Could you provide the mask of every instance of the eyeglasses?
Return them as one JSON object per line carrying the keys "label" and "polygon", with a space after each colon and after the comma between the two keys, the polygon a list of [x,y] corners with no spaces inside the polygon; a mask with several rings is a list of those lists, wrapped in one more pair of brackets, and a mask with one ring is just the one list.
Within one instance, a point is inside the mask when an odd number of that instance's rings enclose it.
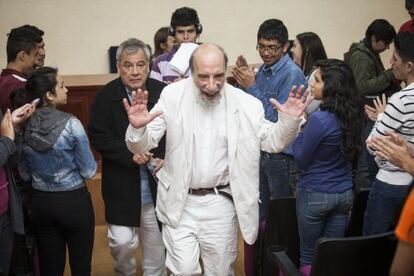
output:
{"label": "eyeglasses", "polygon": [[284,45],[277,46],[275,45],[265,46],[261,44],[257,44],[256,49],[257,50],[261,52],[269,51],[267,52],[271,54],[276,54],[283,46]]}

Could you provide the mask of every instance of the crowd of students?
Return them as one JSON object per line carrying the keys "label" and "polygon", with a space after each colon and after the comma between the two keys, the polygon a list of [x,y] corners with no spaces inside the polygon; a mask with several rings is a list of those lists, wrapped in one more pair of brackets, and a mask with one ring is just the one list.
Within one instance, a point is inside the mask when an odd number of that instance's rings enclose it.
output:
{"label": "crowd of students", "polygon": [[[258,207],[257,213],[246,218],[226,205],[225,210],[233,214],[229,229],[234,230],[234,217],[240,222],[245,242],[245,274],[249,276],[257,275],[258,243],[246,223],[259,228],[258,241],[266,228],[267,207],[270,200],[295,194],[300,242],[300,265],[303,276],[310,274],[316,239],[323,237],[344,237],[354,195],[363,187],[371,187],[364,219],[363,234],[370,235],[395,229],[401,209],[413,183],[414,75],[414,1],[406,0],[406,9],[413,18],[404,24],[397,33],[392,25],[384,19],[376,19],[368,27],[361,41],[352,44],[342,60],[328,58],[320,37],[312,31],[298,34],[290,46],[288,29],[280,19],[268,19],[259,26],[256,48],[264,64],[254,69],[241,54],[231,70],[231,78],[238,90],[260,100],[263,111],[262,122],[283,125],[290,131],[294,130],[285,120],[296,98],[303,96],[303,105],[307,105],[300,132],[295,139],[279,139],[290,142],[278,153],[257,150],[258,198],[248,203]],[[134,143],[149,133],[137,128],[126,145],[125,134],[131,118],[146,109],[167,110],[177,107],[157,102],[165,85],[168,97],[172,88],[190,92],[198,87],[202,95],[194,100],[197,123],[194,132],[195,140],[204,146],[194,147],[196,161],[185,192],[190,197],[182,205],[192,203],[191,211],[198,208],[200,194],[207,199],[203,204],[218,203],[212,197],[230,193],[231,201],[238,208],[242,208],[234,185],[227,159],[219,154],[228,153],[225,130],[231,127],[219,122],[217,116],[227,114],[220,95],[231,88],[226,88],[220,66],[227,67],[227,56],[218,46],[206,45],[192,53],[187,71],[178,73],[170,63],[183,43],[196,43],[203,29],[196,11],[183,6],[173,12],[170,26],[159,29],[154,38],[155,53],[151,56],[145,43],[136,39],[125,40],[117,51],[117,64],[120,78],[109,83],[98,94],[93,105],[88,132],[92,144],[102,155],[102,182],[109,241],[117,275],[136,275],[134,252],[140,240],[144,249],[143,264],[144,275],[166,275],[168,269],[178,275],[184,271],[198,271],[198,258],[203,257],[206,275],[233,274],[234,252],[216,251],[220,242],[203,243],[204,233],[198,233],[193,227],[201,213],[191,213],[190,231],[199,254],[192,259],[172,236],[184,234],[181,224],[171,223],[182,216],[165,211],[165,202],[157,206],[167,193],[180,192],[169,184],[174,166],[170,160],[163,164],[162,158],[180,147],[170,139],[178,130],[167,130],[167,152],[162,139],[157,152],[139,152]],[[0,79],[0,88],[2,115],[0,149],[0,272],[7,276],[12,255],[13,234],[24,234],[23,198],[29,198],[25,208],[38,246],[41,275],[63,275],[67,247],[72,275],[90,275],[94,235],[94,217],[92,200],[84,182],[95,175],[97,167],[90,148],[87,134],[78,118],[57,109],[67,102],[67,90],[56,68],[44,67],[45,54],[43,38],[44,32],[36,27],[27,25],[10,30],[7,43],[7,68],[3,70]],[[395,233],[400,240],[392,270],[398,276],[413,270],[409,263],[414,252],[412,203],[414,196],[412,192]],[[393,42],[394,46],[390,69],[385,69],[379,57]],[[168,127],[168,123],[177,127],[183,122],[171,122],[167,114],[155,119],[155,115],[141,127],[154,120],[154,125]],[[158,200],[154,175],[158,175],[162,198]],[[225,222],[228,218],[213,218],[212,225]],[[258,134],[252,138],[252,144],[265,137]],[[156,172],[148,164],[156,157]],[[164,230],[159,231],[155,210]],[[219,260],[222,266],[218,268],[209,265]],[[32,188],[30,195],[17,190]],[[205,62],[205,71],[195,65]],[[193,79],[195,86],[183,86]],[[164,136],[162,131],[157,134],[157,140]],[[205,167],[212,162],[219,167]],[[218,139],[213,146],[212,136]],[[203,55],[213,57],[205,61]],[[218,147],[217,152],[207,147]],[[251,154],[249,147],[244,150]]]}

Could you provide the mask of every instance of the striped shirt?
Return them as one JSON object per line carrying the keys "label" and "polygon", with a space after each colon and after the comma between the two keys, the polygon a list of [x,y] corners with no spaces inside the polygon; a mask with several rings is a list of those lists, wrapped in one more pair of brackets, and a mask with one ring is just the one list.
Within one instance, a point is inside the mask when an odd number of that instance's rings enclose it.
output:
{"label": "striped shirt", "polygon": [[159,56],[155,61],[151,69],[150,78],[155,79],[159,81],[168,83],[173,82],[178,78],[181,77],[188,77],[190,74],[190,70],[188,69],[184,76],[181,76],[178,72],[174,71],[172,67],[170,66],[170,62],[174,56],[178,49],[179,48],[175,45],[169,53],[165,53]]}
{"label": "striped shirt", "polygon": [[[407,87],[391,96],[384,112],[378,116],[377,120],[370,134],[369,138],[373,137],[384,136],[388,133],[393,132],[397,132],[406,139],[409,143],[414,144],[414,82],[407,86]],[[412,182],[413,178],[411,175],[382,158],[376,157],[376,161],[380,169],[376,177],[378,180],[395,185],[408,185]],[[368,147],[368,151],[373,154],[372,149]]]}

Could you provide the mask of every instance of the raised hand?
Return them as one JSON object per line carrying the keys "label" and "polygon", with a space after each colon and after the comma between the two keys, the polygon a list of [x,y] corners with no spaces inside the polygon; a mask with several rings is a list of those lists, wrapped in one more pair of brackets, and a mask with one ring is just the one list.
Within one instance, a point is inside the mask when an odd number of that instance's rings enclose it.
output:
{"label": "raised hand", "polygon": [[21,124],[25,122],[33,113],[35,110],[38,103],[38,101],[33,101],[33,102],[29,104],[29,103],[22,106],[14,110],[11,114],[11,121],[13,125],[14,128],[19,128]]}
{"label": "raised hand", "polygon": [[235,80],[236,80],[240,87],[245,88],[247,88],[255,84],[255,77],[254,68],[253,66],[249,67],[248,66],[244,66],[240,67],[236,66],[232,69],[231,73]]}
{"label": "raised hand", "polygon": [[365,112],[369,118],[370,120],[375,121],[377,120],[378,114],[383,113],[385,110],[387,103],[387,99],[385,94],[381,94],[381,99],[378,95],[373,101],[373,103],[375,107],[370,107],[372,106],[366,105],[364,106],[365,110]]}
{"label": "raised hand", "polygon": [[11,114],[10,110],[8,108],[1,122],[0,129],[1,127],[1,135],[9,138],[14,141],[15,135],[12,123]]}
{"label": "raised hand", "polygon": [[138,89],[135,93],[135,91],[132,92],[131,101],[131,106],[128,102],[124,97],[123,102],[124,106],[127,113],[130,124],[135,128],[141,128],[145,126],[155,118],[163,113],[159,112],[149,113],[147,108],[148,96],[148,92]]}
{"label": "raised hand", "polygon": [[287,100],[284,104],[280,104],[276,99],[270,97],[270,101],[274,108],[279,112],[285,113],[292,116],[300,118],[303,115],[306,108],[313,100],[313,96],[308,97],[309,89],[305,91],[304,85],[301,85],[298,90],[296,86],[292,87]]}

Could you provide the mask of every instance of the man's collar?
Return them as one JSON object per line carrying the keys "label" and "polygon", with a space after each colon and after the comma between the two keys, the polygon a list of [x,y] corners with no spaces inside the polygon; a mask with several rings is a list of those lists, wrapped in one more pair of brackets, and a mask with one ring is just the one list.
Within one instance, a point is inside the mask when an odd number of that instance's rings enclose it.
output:
{"label": "man's collar", "polygon": [[278,70],[285,64],[290,57],[285,53],[277,62],[270,66],[264,65],[263,64],[262,70],[265,71],[270,70],[273,76],[274,75],[275,75]]}

